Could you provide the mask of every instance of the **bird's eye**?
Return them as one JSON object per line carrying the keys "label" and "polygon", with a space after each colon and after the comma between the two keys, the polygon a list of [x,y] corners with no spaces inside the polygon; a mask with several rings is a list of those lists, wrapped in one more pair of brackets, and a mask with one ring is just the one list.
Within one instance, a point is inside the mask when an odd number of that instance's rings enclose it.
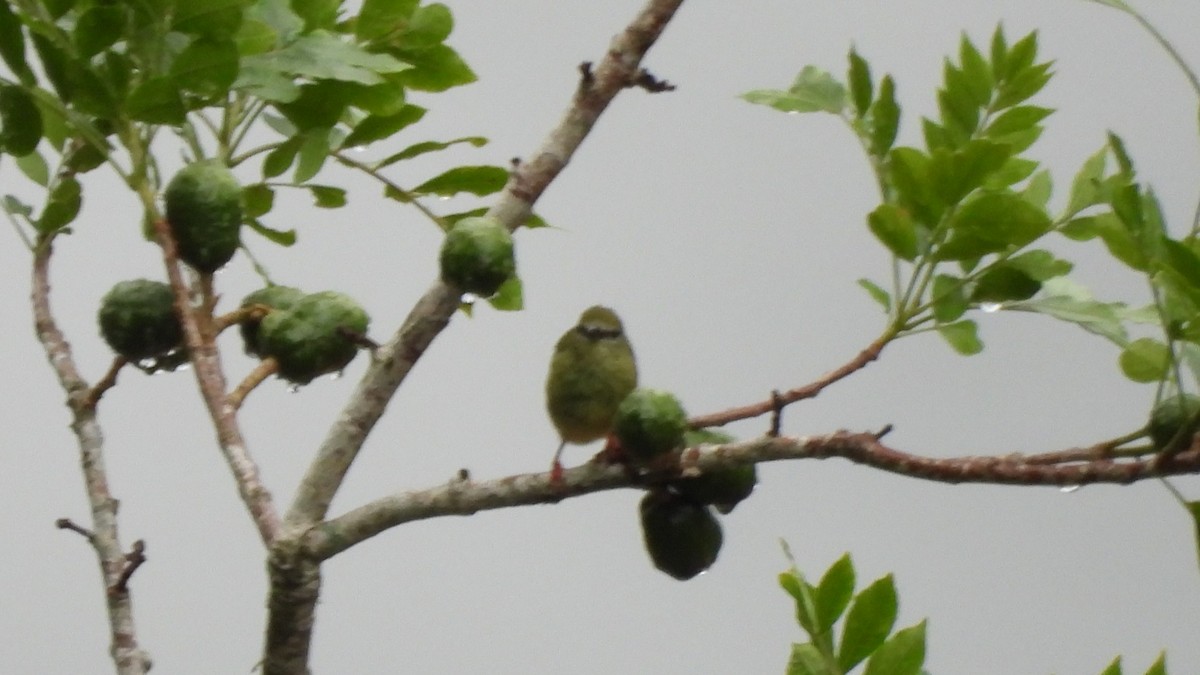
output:
{"label": "bird's eye", "polygon": [[614,339],[621,336],[621,330],[592,325],[579,325],[576,330],[587,339],[595,341],[603,339]]}

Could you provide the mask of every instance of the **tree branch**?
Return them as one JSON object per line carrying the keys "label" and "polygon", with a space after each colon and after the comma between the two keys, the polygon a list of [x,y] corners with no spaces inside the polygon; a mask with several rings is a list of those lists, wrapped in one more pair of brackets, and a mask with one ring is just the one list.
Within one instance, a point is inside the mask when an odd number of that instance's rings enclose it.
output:
{"label": "tree branch", "polygon": [[[460,293],[437,281],[417,303],[393,338],[378,350],[375,359],[322,444],[301,483],[286,519],[288,527],[301,529],[321,521],[352,462],[389,401],[416,362],[449,321],[459,305]],[[580,84],[562,120],[530,160],[522,163],[515,169],[502,196],[488,212],[514,231],[529,217],[535,202],[565,166],[604,110],[622,89],[638,84],[643,75],[638,65],[684,0],[650,0],[624,31],[615,37],[603,62]]]}
{"label": "tree branch", "polygon": [[200,309],[195,308],[179,267],[175,243],[166,221],[159,217],[154,225],[156,235],[162,250],[168,278],[175,293],[175,306],[183,328],[189,355],[201,393],[216,430],[220,448],[232,472],[240,496],[250,513],[264,543],[268,545],[278,536],[280,521],[271,496],[262,481],[256,464],[247,449],[237,421],[237,409],[226,398],[226,384],[215,342],[216,335],[211,311],[214,300],[211,292],[206,292]]}
{"label": "tree branch", "polygon": [[523,474],[479,483],[459,477],[435,488],[393,494],[338,516],[310,530],[302,543],[307,554],[323,561],[388,529],[409,522],[531,504],[555,503],[564,499],[600,491],[623,488],[641,488],[676,477],[683,473],[703,472],[745,464],[782,460],[840,458],[904,476],[952,484],[965,483],[1078,486],[1095,483],[1126,484],[1149,478],[1200,473],[1200,442],[1164,462],[1161,456],[1115,460],[1109,457],[1106,444],[1052,453],[932,458],[902,452],[880,443],[879,434],[840,431],[829,435],[803,438],[765,436],[755,440],[721,445],[689,448],[663,458],[643,473],[625,467],[594,461],[564,472],[562,483],[551,481],[549,473]]}
{"label": "tree branch", "polygon": [[691,418],[688,422],[690,427],[696,429],[720,426],[736,421],[753,418],[770,413],[776,416],[780,415],[784,406],[808,398],[814,398],[829,386],[864,368],[878,358],[883,349],[893,338],[894,334],[890,332],[879,337],[864,349],[849,362],[827,373],[811,383],[782,392],[774,391],[769,399],[761,402],[706,415]]}
{"label": "tree branch", "polygon": [[[67,405],[72,417],[70,426],[79,444],[81,468],[92,516],[92,528],[71,527],[60,522],[59,527],[84,533],[96,554],[106,590],[118,581],[125,565],[125,555],[121,547],[117,518],[118,501],[112,495],[109,489],[103,451],[103,437],[96,416],[94,392],[78,372],[70,346],[55,321],[50,306],[49,264],[52,251],[52,235],[38,242],[34,252],[31,300],[36,334],[61,385],[67,395]],[[148,654],[138,646],[131,594],[125,593],[116,596],[105,593],[111,638],[110,653],[119,675],[142,675],[150,669],[151,661]]]}

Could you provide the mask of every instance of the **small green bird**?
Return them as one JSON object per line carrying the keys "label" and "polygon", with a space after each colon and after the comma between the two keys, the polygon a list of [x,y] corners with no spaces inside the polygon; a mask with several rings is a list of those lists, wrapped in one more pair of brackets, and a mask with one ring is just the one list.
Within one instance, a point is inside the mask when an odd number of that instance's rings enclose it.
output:
{"label": "small green bird", "polygon": [[611,430],[618,406],[637,385],[637,372],[635,358],[619,317],[608,307],[594,306],[584,311],[575,326],[562,335],[556,345],[546,383],[547,410],[562,440],[554,456],[550,478],[558,482],[562,478],[561,454],[566,443],[583,444],[605,437]]}

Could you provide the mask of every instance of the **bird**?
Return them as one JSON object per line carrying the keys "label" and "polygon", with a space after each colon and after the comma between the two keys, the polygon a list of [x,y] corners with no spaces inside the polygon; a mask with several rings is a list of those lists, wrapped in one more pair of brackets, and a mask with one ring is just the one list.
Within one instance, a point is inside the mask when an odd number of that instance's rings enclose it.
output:
{"label": "bird", "polygon": [[597,305],[588,308],[580,315],[577,324],[564,333],[555,346],[545,386],[547,411],[561,439],[551,466],[551,482],[562,482],[561,455],[566,444],[585,444],[607,436],[611,430],[619,405],[637,387],[637,370],[635,356],[620,319],[612,309]]}

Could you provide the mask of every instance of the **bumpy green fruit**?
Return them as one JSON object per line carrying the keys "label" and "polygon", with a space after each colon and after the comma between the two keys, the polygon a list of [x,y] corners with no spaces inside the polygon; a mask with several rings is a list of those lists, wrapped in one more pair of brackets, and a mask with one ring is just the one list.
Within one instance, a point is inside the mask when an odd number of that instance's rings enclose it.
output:
{"label": "bumpy green fruit", "polygon": [[179,258],[201,272],[211,273],[223,266],[232,258],[239,245],[239,231],[243,218],[241,188],[233,174],[217,160],[204,160],[189,165],[177,173],[167,186],[164,197],[167,220],[177,245]]}
{"label": "bumpy green fruit", "polygon": [[98,320],[102,337],[115,352],[133,361],[162,356],[179,346],[182,341],[182,330],[173,306],[175,296],[170,286],[161,282],[139,279],[119,282],[103,297],[98,315]]}
{"label": "bumpy green fruit", "polygon": [[[257,304],[265,305],[273,310],[281,310],[288,309],[306,295],[296,288],[286,286],[272,285],[253,292],[246,296],[241,303],[241,307],[246,307]],[[239,328],[244,344],[245,352],[249,355],[263,357],[259,336],[261,318],[249,318],[242,321]]]}
{"label": "bumpy green fruit", "polygon": [[262,321],[259,328],[259,346],[263,355],[275,357],[279,364],[279,376],[299,384],[304,384],[321,375],[342,370],[354,357],[359,349],[346,333],[366,335],[370,320],[369,315],[352,299],[341,293],[327,291],[305,296],[294,303],[290,308],[269,313]]}
{"label": "bumpy green fruit", "polygon": [[687,424],[686,414],[677,398],[668,392],[654,389],[638,388],[629,394],[622,402],[618,408],[614,424],[614,431],[625,453],[634,461],[645,462],[682,446]]}
{"label": "bumpy green fruit", "polygon": [[[1156,448],[1165,448],[1181,429],[1186,424],[1195,418],[1200,408],[1200,397],[1186,393],[1181,399],[1178,395],[1173,395],[1163,399],[1153,408],[1147,429]],[[1191,438],[1185,438],[1181,440],[1186,445]]]}
{"label": "bumpy green fruit", "polygon": [[[750,464],[727,469],[710,471],[698,476],[681,479],[670,484],[671,488],[686,498],[698,503],[713,505],[722,515],[732,512],[735,506],[751,494],[757,482],[756,465]],[[732,442],[736,439],[729,434],[709,429],[685,431],[683,445],[689,447],[705,444],[723,444]]]}
{"label": "bumpy green fruit", "polygon": [[488,297],[494,294],[505,281],[512,277],[516,270],[513,240],[508,230],[495,219],[487,217],[468,217],[460,220],[447,232],[440,253],[441,279],[447,283],[481,297]]}
{"label": "bumpy green fruit", "polygon": [[722,528],[707,506],[694,503],[665,490],[652,490],[643,497],[639,508],[645,546],[656,568],[679,580],[687,580],[706,570],[715,562],[723,541]]}

